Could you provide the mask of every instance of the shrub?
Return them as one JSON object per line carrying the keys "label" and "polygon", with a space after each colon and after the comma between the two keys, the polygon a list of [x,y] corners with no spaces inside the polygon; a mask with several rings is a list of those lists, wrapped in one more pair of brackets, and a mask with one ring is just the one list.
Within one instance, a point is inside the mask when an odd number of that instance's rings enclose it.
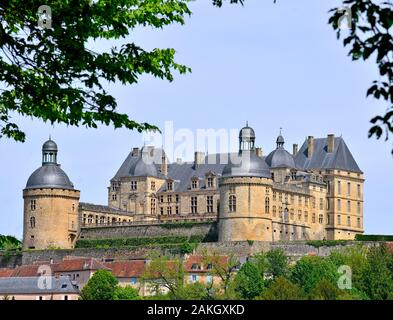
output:
{"label": "shrub", "polygon": [[393,235],[369,235],[357,234],[355,238],[358,241],[393,241]]}

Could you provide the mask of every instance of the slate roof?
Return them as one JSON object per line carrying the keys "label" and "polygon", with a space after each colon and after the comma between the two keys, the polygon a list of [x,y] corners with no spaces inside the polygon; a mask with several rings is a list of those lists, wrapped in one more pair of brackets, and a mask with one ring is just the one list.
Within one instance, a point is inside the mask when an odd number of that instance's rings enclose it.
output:
{"label": "slate roof", "polygon": [[[362,173],[342,137],[336,137],[334,143],[335,147],[332,153],[327,153],[327,138],[318,138],[314,139],[314,153],[310,160],[307,156],[308,148],[307,139],[299,151],[294,157],[284,149],[279,149],[275,150],[267,157],[261,157],[261,170],[269,168],[279,167],[283,165],[291,167],[294,165],[298,170],[325,169],[340,169],[355,172]],[[226,173],[224,171],[226,165],[237,153],[226,154],[225,152],[220,154],[210,154],[205,157],[205,162],[195,168],[194,162],[174,163],[168,164],[168,175],[166,178],[173,180],[173,192],[183,192],[191,190],[191,180],[198,177],[199,183],[198,189],[205,189],[205,177],[207,173],[211,172],[219,177]],[[141,156],[133,156],[131,151],[112,180],[117,180],[123,177],[130,177],[134,176],[130,173]],[[158,172],[160,171],[161,157],[163,150],[159,148],[157,149],[151,149],[155,160],[155,164]],[[167,191],[166,184],[158,191]],[[165,178],[159,172],[158,177]],[[265,176],[268,176],[266,172]]]}
{"label": "slate roof", "polygon": [[[71,280],[67,277],[48,277],[47,282],[46,280],[47,286],[46,288],[39,288],[39,282],[43,280],[38,277],[11,277],[7,278],[0,278],[0,294],[47,294],[56,293],[73,294],[78,294],[78,290],[72,285]],[[48,284],[51,283],[51,286]]]}
{"label": "slate roof", "polygon": [[314,149],[312,157],[308,159],[308,143],[306,139],[299,151],[295,156],[295,163],[297,168],[305,170],[318,169],[339,169],[359,173],[363,173],[356,162],[345,142],[342,137],[334,137],[334,149],[332,153],[327,153],[327,138],[320,138],[314,139]]}
{"label": "slate roof", "polygon": [[80,202],[79,205],[82,210],[91,211],[101,213],[116,214],[123,215],[127,215],[132,216],[134,215],[129,212],[114,208],[104,205],[99,205],[88,203]]}
{"label": "slate roof", "polygon": [[26,189],[46,188],[63,189],[68,189],[73,190],[74,186],[67,175],[60,167],[58,164],[48,163],[42,166],[33,172],[29,178],[26,185]]}

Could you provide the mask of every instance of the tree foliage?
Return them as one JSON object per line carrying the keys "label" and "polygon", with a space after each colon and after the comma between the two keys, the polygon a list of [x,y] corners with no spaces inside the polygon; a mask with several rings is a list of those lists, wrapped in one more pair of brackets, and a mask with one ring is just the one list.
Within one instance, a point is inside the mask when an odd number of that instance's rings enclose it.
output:
{"label": "tree foliage", "polygon": [[116,296],[118,281],[112,274],[110,271],[104,270],[97,270],[94,274],[89,280],[87,284],[82,288],[80,295],[80,300],[114,300]]}
{"label": "tree foliage", "polygon": [[268,290],[267,290],[257,299],[264,300],[304,300],[305,296],[302,290],[299,286],[292,282],[288,279],[284,277],[279,277],[273,281]]}
{"label": "tree foliage", "polygon": [[[141,75],[149,74],[155,77],[172,81],[174,77],[172,72],[186,73],[191,69],[174,61],[175,50],[171,48],[147,50],[130,41],[129,35],[136,27],[145,26],[159,29],[174,23],[184,24],[186,16],[191,14],[187,4],[188,0],[95,0],[53,0],[45,2],[51,9],[51,21],[45,16],[38,14],[38,9],[43,3],[37,0],[27,0],[22,3],[16,0],[7,0],[0,3],[0,84],[0,136],[10,137],[18,141],[25,141],[25,134],[11,118],[15,114],[36,118],[52,123],[62,123],[75,126],[82,125],[95,128],[100,124],[111,125],[117,128],[123,127],[140,131],[158,128],[147,123],[139,123],[130,119],[128,115],[117,112],[117,103],[115,98],[105,90],[105,84],[117,82],[126,85],[137,83]],[[89,45],[97,41],[111,41],[118,40],[123,43],[102,52],[93,51]]]}
{"label": "tree foliage", "polygon": [[139,295],[138,290],[130,286],[120,287],[122,286],[117,286],[115,289],[114,296],[114,300],[141,300],[141,298]]}
{"label": "tree foliage", "polygon": [[[373,81],[372,85],[367,92],[367,96],[372,96],[378,100],[383,100],[386,106],[386,114],[376,116],[370,121],[373,125],[369,132],[369,137],[376,136],[379,140],[385,131],[386,141],[393,130],[393,34],[392,30],[393,22],[393,4],[387,1],[383,1],[378,3],[372,0],[345,0],[343,3],[344,7],[331,9],[332,15],[328,21],[336,31],[338,39],[343,38],[343,44],[350,47],[349,54],[353,60],[368,60],[375,57],[380,76],[378,80]],[[341,28],[343,23],[349,22],[349,32],[342,32]]]}
{"label": "tree foliage", "polygon": [[0,250],[16,250],[21,248],[21,241],[12,236],[10,236],[0,235]]}
{"label": "tree foliage", "polygon": [[235,290],[242,299],[251,300],[260,295],[263,290],[265,286],[263,274],[259,268],[254,263],[250,262],[246,262],[240,269],[236,276],[235,281]]}

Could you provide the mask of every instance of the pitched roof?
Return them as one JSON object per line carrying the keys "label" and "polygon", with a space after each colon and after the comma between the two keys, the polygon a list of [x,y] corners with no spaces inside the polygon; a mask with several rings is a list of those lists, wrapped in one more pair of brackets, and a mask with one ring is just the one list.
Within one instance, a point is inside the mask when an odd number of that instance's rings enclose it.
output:
{"label": "pitched roof", "polygon": [[358,173],[362,173],[358,165],[352,155],[343,138],[339,137],[334,137],[334,150],[330,153],[327,152],[327,138],[320,138],[314,139],[314,148],[312,156],[308,158],[308,143],[306,139],[299,151],[295,156],[295,163],[297,168],[305,170],[314,169],[339,169]]}
{"label": "pitched roof", "polygon": [[[208,272],[208,264],[213,263],[213,261],[210,262],[208,257],[206,257],[198,255],[191,255],[185,260],[184,265],[184,270],[187,272],[193,272],[191,273],[200,272]],[[221,265],[225,265],[228,261],[228,257],[226,256],[217,256],[213,258],[210,260],[214,260],[214,263],[217,263]]]}
{"label": "pitched roof", "polygon": [[113,275],[118,278],[122,278],[141,277],[144,271],[145,267],[145,261],[143,260],[130,260],[128,261],[118,261],[105,263],[105,266],[110,269]]}
{"label": "pitched roof", "polygon": [[0,278],[6,277],[10,277],[14,271],[14,269],[5,268],[1,268],[0,271]]}
{"label": "pitched roof", "polygon": [[52,267],[53,272],[57,272],[60,273],[64,272],[85,271],[94,271],[102,269],[109,270],[104,264],[93,258],[75,258],[71,259],[67,259],[53,264]]}
{"label": "pitched roof", "polygon": [[83,210],[96,212],[101,213],[116,214],[120,215],[133,216],[134,214],[127,211],[122,210],[115,208],[110,207],[105,205],[99,205],[88,203],[80,202],[79,205],[79,207]]}
{"label": "pitched roof", "polygon": [[39,272],[39,265],[25,265],[17,267],[13,270],[11,277],[35,277],[40,275]]}
{"label": "pitched roof", "polygon": [[43,278],[37,277],[10,277],[8,278],[0,278],[0,294],[43,294],[60,293],[77,294],[78,290],[72,285],[71,280],[67,277],[47,277]]}

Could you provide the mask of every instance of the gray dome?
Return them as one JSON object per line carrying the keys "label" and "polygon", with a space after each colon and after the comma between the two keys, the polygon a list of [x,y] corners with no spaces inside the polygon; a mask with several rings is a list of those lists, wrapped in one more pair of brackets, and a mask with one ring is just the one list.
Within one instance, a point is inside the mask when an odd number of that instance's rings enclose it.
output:
{"label": "gray dome", "polygon": [[239,139],[242,141],[246,141],[255,140],[255,136],[256,137],[254,129],[248,126],[248,123],[247,126],[241,129],[241,130],[239,134]]}
{"label": "gray dome", "polygon": [[284,137],[280,134],[277,139],[276,142],[278,144],[284,144],[285,142]]}
{"label": "gray dome", "polygon": [[155,164],[154,163],[154,157],[149,153],[148,148],[144,147],[141,151],[141,155],[139,159],[130,169],[130,170],[129,174],[133,176],[145,177],[150,176],[158,176],[158,172]]}
{"label": "gray dome", "polygon": [[270,170],[268,166],[262,158],[257,156],[254,151],[243,151],[239,158],[240,164],[234,163],[233,164],[232,159],[229,160],[229,164],[226,165],[224,169],[222,174],[224,177],[239,176],[256,177],[271,178]]}
{"label": "gray dome", "polygon": [[75,189],[72,183],[64,171],[56,164],[46,164],[41,167],[32,173],[28,180],[26,185],[26,189],[48,188],[67,189]]}
{"label": "gray dome", "polygon": [[57,153],[58,149],[57,144],[52,140],[50,139],[44,143],[42,149],[44,151],[56,151]]}
{"label": "gray dome", "polygon": [[295,163],[293,157],[289,152],[282,148],[277,148],[277,149],[271,152],[266,158],[266,163],[272,168],[295,168]]}

